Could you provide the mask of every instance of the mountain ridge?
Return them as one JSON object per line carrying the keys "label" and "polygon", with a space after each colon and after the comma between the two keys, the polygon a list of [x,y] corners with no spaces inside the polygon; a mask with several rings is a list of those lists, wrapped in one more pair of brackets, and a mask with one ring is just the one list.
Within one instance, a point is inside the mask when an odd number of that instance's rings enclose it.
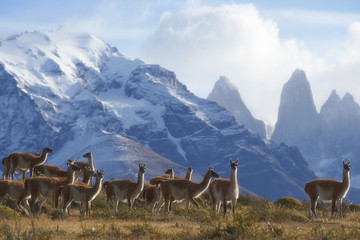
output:
{"label": "mountain ridge", "polygon": [[[300,199],[304,198],[303,183],[316,177],[300,153],[294,148],[265,141],[260,136],[237,123],[234,116],[224,108],[213,102],[195,96],[176,78],[176,74],[158,65],[147,64],[137,59],[133,60],[122,55],[114,48],[95,37],[87,34],[69,35],[62,32],[33,32],[21,34],[2,42],[0,49],[0,78],[8,83],[2,86],[0,114],[6,116],[0,131],[4,145],[0,152],[4,156],[16,151],[30,151],[50,145],[55,150],[47,162],[65,167],[66,158],[81,158],[85,151],[93,151],[95,168],[104,168],[106,179],[134,177],[137,171],[137,163],[147,163],[146,179],[163,173],[169,165],[174,165],[176,174],[184,174],[188,166],[194,166],[194,179],[198,181],[209,166],[213,166],[224,177],[229,175],[228,158],[239,158],[239,184],[244,188],[259,195],[274,199],[289,195]],[[14,115],[9,115],[6,106],[10,106],[14,111]],[[6,137],[8,131],[14,132],[10,137]],[[20,108],[24,116],[14,110]],[[20,100],[25,101],[20,106],[16,105]],[[13,105],[7,105],[10,99]],[[25,123],[20,121],[26,119]]]}

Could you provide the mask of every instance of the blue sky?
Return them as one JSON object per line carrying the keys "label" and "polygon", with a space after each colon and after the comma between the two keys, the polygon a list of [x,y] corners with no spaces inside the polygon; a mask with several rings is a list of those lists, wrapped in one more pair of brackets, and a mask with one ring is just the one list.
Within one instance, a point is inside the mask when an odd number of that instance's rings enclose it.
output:
{"label": "blue sky", "polygon": [[348,91],[360,102],[360,30],[360,2],[346,0],[342,1],[308,0],[283,1],[279,0],[233,1],[170,0],[136,1],[127,0],[113,1],[72,0],[54,1],[37,0],[29,1],[22,0],[16,1],[2,0],[0,10],[0,40],[8,36],[26,31],[43,30],[55,30],[61,27],[76,32],[88,32],[102,39],[130,58],[139,58],[149,63],[159,64],[175,72],[180,81],[186,84],[190,90],[201,97],[206,97],[221,74],[225,75],[236,84],[245,103],[256,117],[275,124],[282,86],[288,80],[295,69],[300,68],[305,71],[312,88],[315,102],[318,110],[330,94],[332,89],[336,89],[341,98]]}

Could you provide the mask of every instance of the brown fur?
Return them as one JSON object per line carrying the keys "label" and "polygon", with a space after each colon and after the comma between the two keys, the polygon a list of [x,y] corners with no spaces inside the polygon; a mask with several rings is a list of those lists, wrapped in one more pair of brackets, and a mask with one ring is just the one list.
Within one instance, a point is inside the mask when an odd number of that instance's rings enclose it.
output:
{"label": "brown fur", "polygon": [[17,203],[18,204],[22,202],[24,206],[30,214],[30,209],[29,205],[28,200],[31,196],[29,190],[25,189],[25,185],[23,182],[11,180],[0,180],[0,205],[7,194],[11,199],[16,201]]}
{"label": "brown fur", "polygon": [[[3,168],[3,172],[2,179],[10,179],[10,160],[9,156],[4,157],[2,160]],[[26,171],[21,171],[22,173],[22,178],[24,181],[26,173],[28,171],[24,170]],[[36,156],[40,156],[41,154],[36,150],[34,150],[35,157]]]}
{"label": "brown fur", "polygon": [[186,215],[188,212],[189,204],[190,202],[199,208],[198,203],[193,199],[198,197],[208,188],[210,181],[212,177],[217,178],[220,176],[210,167],[208,171],[205,175],[202,182],[198,183],[186,180],[180,180],[172,179],[174,180],[169,180],[160,184],[161,191],[162,195],[162,198],[158,204],[156,212],[158,212],[163,204],[165,202],[165,208],[168,213],[171,209],[171,202],[174,200],[186,200]]}
{"label": "brown fur", "polygon": [[[47,157],[48,153],[52,153],[54,151],[48,147],[45,147],[43,150],[41,155],[39,156],[28,153],[14,153],[9,155],[9,160],[10,164],[9,173],[11,175],[11,179],[14,179],[14,174],[15,172],[30,171],[30,177],[34,176],[33,175],[33,168],[38,165],[43,164],[47,159]],[[25,180],[25,175],[23,172],[23,180]]]}
{"label": "brown fur", "polygon": [[[162,182],[166,181],[170,179],[174,179],[174,172],[173,167],[168,167],[170,168],[166,171],[164,176],[168,176],[167,177],[166,179],[161,176],[156,177],[150,180],[150,184],[145,183],[143,191],[141,195],[144,200],[148,203],[149,207],[153,210],[156,206],[156,205],[160,200],[161,195],[159,185]],[[151,180],[153,180],[152,182],[155,184],[151,184]]]}
{"label": "brown fur", "polygon": [[[93,162],[93,156],[91,152],[89,152],[85,154],[84,153],[83,157],[88,159],[88,162],[80,161],[73,162],[81,169],[77,174],[76,172],[76,180],[78,180],[78,178],[84,178],[87,170],[85,169],[88,168],[93,171],[95,171],[94,165]],[[92,178],[89,179],[90,183],[92,184]]]}
{"label": "brown fur", "polygon": [[155,185],[157,185],[162,182],[166,181],[170,179],[174,179],[174,171],[172,167],[168,167],[170,168],[165,172],[165,175],[161,176],[153,177],[155,178],[150,179],[150,184]]}
{"label": "brown fur", "polygon": [[9,179],[10,177],[10,172],[9,174],[10,168],[10,161],[9,156],[7,156],[2,159],[3,169],[2,179]]}
{"label": "brown fur", "polygon": [[107,200],[113,199],[115,207],[114,210],[116,214],[119,202],[120,201],[127,201],[129,210],[130,209],[132,209],[134,202],[138,197],[142,191],[144,186],[145,165],[141,166],[139,163],[138,179],[137,182],[134,181],[130,179],[126,179],[116,180],[109,182],[105,182],[105,189],[107,197]]}
{"label": "brown fur", "polygon": [[223,207],[223,216],[224,218],[226,213],[227,207],[227,202],[231,200],[232,206],[232,211],[235,216],[235,207],[239,194],[239,189],[237,176],[237,172],[238,160],[234,162],[230,158],[230,164],[231,174],[230,179],[219,178],[210,183],[209,189],[209,193],[212,203],[214,211],[215,211],[217,215],[220,209],[222,203]]}
{"label": "brown fur", "polygon": [[81,170],[75,165],[68,162],[67,178],[59,177],[36,176],[30,178],[25,181],[25,187],[30,191],[31,195],[30,205],[33,211],[35,210],[35,203],[40,194],[42,197],[39,204],[39,209],[40,213],[43,204],[47,198],[53,198],[53,207],[56,208],[58,207],[58,200],[59,194],[58,190],[62,185],[73,183],[75,176],[74,177],[75,172]]}
{"label": "brown fur", "polygon": [[100,193],[101,189],[101,182],[104,177],[103,171],[96,171],[96,182],[94,186],[90,186],[84,183],[79,183],[79,182],[71,184],[64,185],[61,191],[61,195],[63,200],[63,210],[69,214],[68,209],[72,201],[79,202],[80,202],[82,206],[86,206],[84,210],[81,210],[81,214],[84,215],[84,214],[88,216],[90,213],[89,208],[92,200]]}
{"label": "brown fur", "polygon": [[41,175],[51,177],[66,177],[67,175],[67,171],[62,169],[59,167],[54,165],[48,164],[43,164],[34,167],[34,172],[36,176]]}
{"label": "brown fur", "polygon": [[[346,165],[343,160],[343,182],[331,179],[317,179],[306,183],[304,191],[308,194],[311,204],[311,210],[316,218],[316,204],[319,197],[323,200],[332,200],[332,211],[331,215],[333,216],[335,209],[336,202],[337,203],[340,217],[342,214],[342,198],[345,197],[350,186],[350,180],[349,176],[350,166],[350,160]],[[310,209],[309,214],[310,216]]]}
{"label": "brown fur", "polygon": [[153,209],[157,206],[156,205],[160,200],[161,195],[160,188],[160,187],[152,185],[148,186],[150,187],[144,187],[143,194],[142,194],[144,199],[148,204],[150,209],[155,210]]}

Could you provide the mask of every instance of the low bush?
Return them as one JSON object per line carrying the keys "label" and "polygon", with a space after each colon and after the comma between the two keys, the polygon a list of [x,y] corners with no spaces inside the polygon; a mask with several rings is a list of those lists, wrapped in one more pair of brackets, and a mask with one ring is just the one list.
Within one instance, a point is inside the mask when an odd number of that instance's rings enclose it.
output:
{"label": "low bush", "polygon": [[304,208],[303,204],[298,200],[292,197],[284,197],[279,199],[275,202],[275,206],[277,206],[281,208],[286,208],[299,210],[303,210]]}
{"label": "low bush", "polygon": [[0,216],[1,218],[9,220],[9,219],[18,218],[20,217],[20,214],[14,210],[8,207],[0,205]]}
{"label": "low bush", "polygon": [[50,218],[53,220],[58,219],[65,219],[69,216],[61,209],[56,209],[52,210],[47,214],[49,217]]}

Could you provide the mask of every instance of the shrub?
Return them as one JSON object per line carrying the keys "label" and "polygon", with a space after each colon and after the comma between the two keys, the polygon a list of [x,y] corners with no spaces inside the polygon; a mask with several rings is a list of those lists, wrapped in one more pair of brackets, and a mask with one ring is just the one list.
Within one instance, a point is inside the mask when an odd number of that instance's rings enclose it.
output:
{"label": "shrub", "polygon": [[55,209],[51,211],[48,214],[49,218],[53,219],[51,220],[60,219],[66,219],[68,217],[66,213],[63,210],[59,209]]}
{"label": "shrub", "polygon": [[278,210],[274,210],[271,214],[271,220],[272,220],[275,222],[296,221],[294,222],[305,222],[309,221],[308,217],[297,211],[285,209],[276,209]]}
{"label": "shrub", "polygon": [[360,210],[360,204],[350,204],[349,203],[348,208],[351,212],[359,212]]}
{"label": "shrub", "polygon": [[147,223],[143,223],[145,224],[136,224],[136,225],[131,227],[130,232],[131,230],[131,235],[136,238],[147,237],[151,239],[155,239],[160,237],[161,234],[160,234],[158,230],[149,224]]}
{"label": "shrub", "polygon": [[290,197],[284,197],[279,199],[275,202],[275,206],[279,206],[281,208],[285,207],[286,208],[299,210],[303,210],[304,208],[303,204],[298,200],[294,198]]}
{"label": "shrub", "polygon": [[0,204],[0,215],[3,219],[7,219],[7,220],[15,218],[19,218],[20,216],[20,214],[14,210],[8,207],[4,206],[2,206]]}

